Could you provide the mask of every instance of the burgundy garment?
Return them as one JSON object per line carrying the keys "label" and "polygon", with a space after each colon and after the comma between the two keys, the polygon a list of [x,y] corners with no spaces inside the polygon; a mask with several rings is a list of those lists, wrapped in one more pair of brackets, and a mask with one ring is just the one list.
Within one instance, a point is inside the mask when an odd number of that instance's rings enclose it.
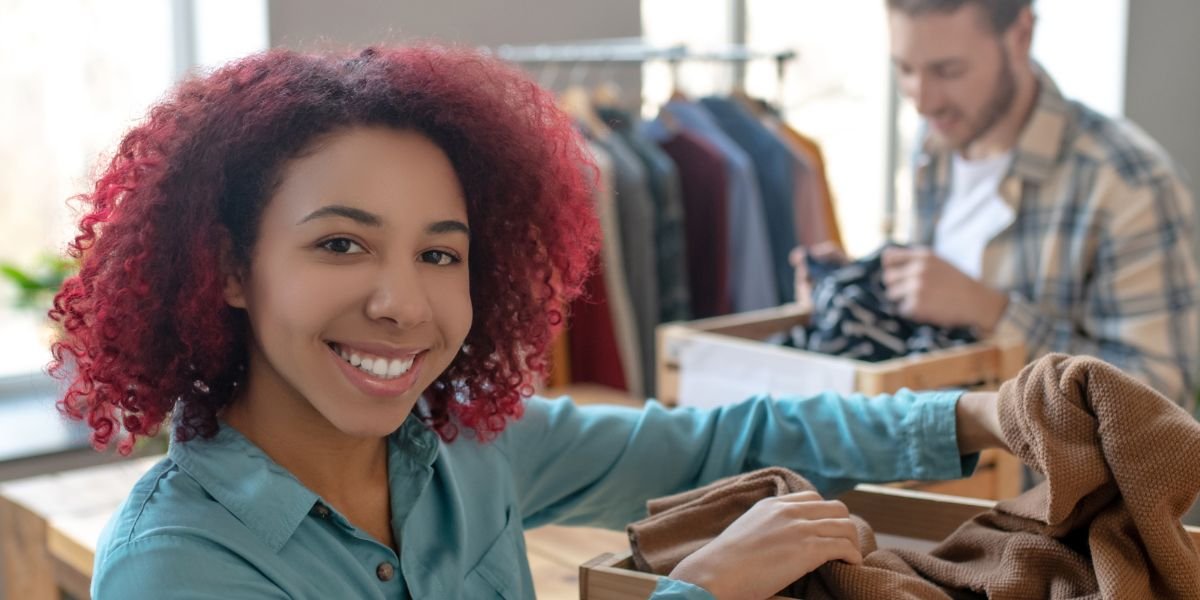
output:
{"label": "burgundy garment", "polygon": [[660,146],[676,164],[681,178],[689,287],[692,300],[693,315],[697,318],[732,313],[732,296],[730,292],[728,219],[728,178],[724,161],[720,153],[699,137],[680,130]]}
{"label": "burgundy garment", "polygon": [[629,389],[625,382],[625,373],[621,366],[620,352],[608,303],[608,292],[604,284],[604,266],[602,265],[583,283],[583,295],[571,302],[570,333],[568,340],[571,358],[571,381],[577,383],[597,383],[621,390]]}

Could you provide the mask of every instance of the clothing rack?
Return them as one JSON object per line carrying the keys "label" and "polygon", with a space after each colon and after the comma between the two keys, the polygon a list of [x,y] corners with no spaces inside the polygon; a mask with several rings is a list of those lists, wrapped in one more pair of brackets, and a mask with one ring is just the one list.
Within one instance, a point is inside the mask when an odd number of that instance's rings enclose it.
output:
{"label": "clothing rack", "polygon": [[493,53],[505,60],[521,63],[576,62],[646,62],[655,60],[674,61],[742,62],[769,59],[784,63],[797,58],[795,50],[784,50],[776,52],[767,52],[755,50],[742,45],[731,45],[714,49],[694,50],[682,44],[669,46],[653,46],[635,41],[616,40],[604,42],[575,44],[503,45],[496,48]]}
{"label": "clothing rack", "polygon": [[[782,83],[787,64],[798,57],[797,51],[788,49],[772,52],[758,50],[739,44],[732,44],[718,48],[694,49],[682,44],[667,46],[655,46],[646,44],[639,38],[619,38],[578,43],[523,45],[502,45],[491,51],[498,57],[509,62],[528,64],[554,64],[558,63],[581,64],[592,63],[607,64],[661,61],[669,63],[674,70],[682,62],[707,62],[728,63],[740,65],[750,61],[771,60],[775,61],[778,80]],[[742,83],[744,69],[739,69],[738,84]]]}

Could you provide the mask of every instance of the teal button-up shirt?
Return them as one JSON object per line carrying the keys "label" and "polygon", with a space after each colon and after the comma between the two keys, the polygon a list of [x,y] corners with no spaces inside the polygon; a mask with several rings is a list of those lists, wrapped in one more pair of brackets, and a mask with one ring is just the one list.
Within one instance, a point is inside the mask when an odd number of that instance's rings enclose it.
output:
{"label": "teal button-up shirt", "polygon": [[[524,415],[489,444],[465,435],[447,445],[412,417],[388,439],[393,531],[402,550],[400,555],[361,531],[239,433],[224,424],[214,438],[173,444],[166,458],[142,478],[106,528],[98,547],[91,593],[95,599],[340,598],[521,599],[534,597],[522,530],[552,523],[620,528],[645,516],[645,500],[709,483],[716,479],[770,465],[782,465],[803,474],[827,496],[835,496],[859,482],[958,478],[972,471],[975,457],[959,457],[954,412],[959,393],[901,393],[891,396],[842,398],[831,393],[807,398],[755,398],[716,410],[668,409],[651,401],[644,410],[607,406],[576,407],[568,400],[529,399]],[[703,589],[665,578],[654,595],[661,599],[712,598]]]}

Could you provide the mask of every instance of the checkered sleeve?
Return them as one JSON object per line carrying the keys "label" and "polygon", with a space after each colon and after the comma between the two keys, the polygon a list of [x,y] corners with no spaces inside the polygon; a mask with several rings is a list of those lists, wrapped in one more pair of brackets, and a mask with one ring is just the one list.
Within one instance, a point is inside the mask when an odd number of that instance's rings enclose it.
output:
{"label": "checkered sleeve", "polygon": [[[1113,185],[1099,221],[1093,262],[1076,318],[1054,317],[1018,292],[1010,292],[1010,302],[995,334],[1022,338],[1031,358],[1050,352],[1094,355],[1141,379],[1188,409],[1195,407],[1195,368],[1200,350],[1200,309],[1197,305],[1197,272],[1190,239],[1195,226],[1191,196],[1174,176],[1162,175],[1136,186]],[[1061,272],[1060,286],[1073,285],[1071,273]]]}

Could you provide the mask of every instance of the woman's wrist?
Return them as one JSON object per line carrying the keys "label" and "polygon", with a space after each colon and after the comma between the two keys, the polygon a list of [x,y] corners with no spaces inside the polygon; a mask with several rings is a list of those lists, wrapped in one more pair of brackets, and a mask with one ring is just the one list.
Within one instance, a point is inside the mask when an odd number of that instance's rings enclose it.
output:
{"label": "woman's wrist", "polygon": [[999,421],[998,406],[998,394],[994,392],[966,392],[959,398],[956,408],[957,439],[961,455],[972,454],[990,448],[1007,448]]}
{"label": "woman's wrist", "polygon": [[700,565],[696,564],[695,555],[692,555],[680,562],[672,571],[668,576],[671,579],[684,582],[695,586],[705,590],[715,598],[719,598],[714,587],[717,583],[711,576],[713,571]]}

